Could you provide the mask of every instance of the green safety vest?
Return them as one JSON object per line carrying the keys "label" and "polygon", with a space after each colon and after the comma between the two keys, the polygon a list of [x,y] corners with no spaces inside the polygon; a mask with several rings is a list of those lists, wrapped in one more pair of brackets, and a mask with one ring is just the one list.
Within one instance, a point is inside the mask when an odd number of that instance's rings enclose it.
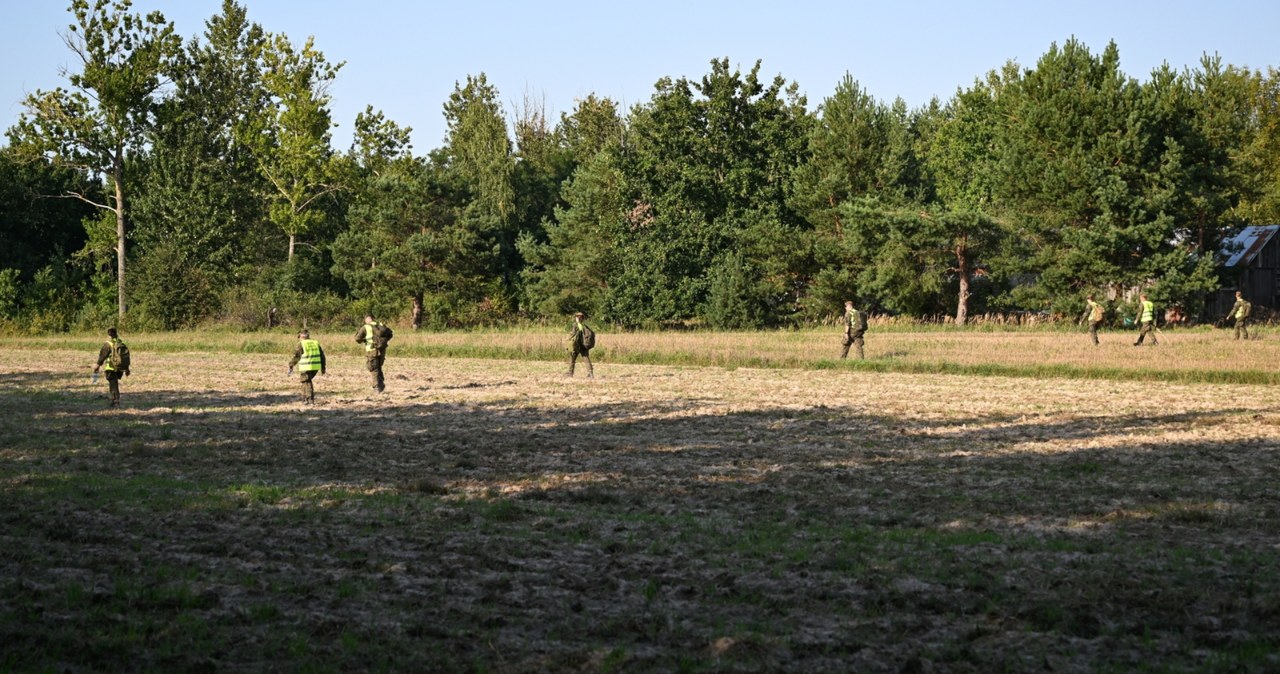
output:
{"label": "green safety vest", "polygon": [[1102,305],[1100,303],[1093,301],[1087,301],[1088,306],[1090,313],[1090,321],[1095,322],[1102,321],[1104,312]]}
{"label": "green safety vest", "polygon": [[374,324],[365,324],[365,346],[366,352],[368,352],[376,350],[374,343],[375,328],[381,327],[380,323],[375,322]]}
{"label": "green safety vest", "polygon": [[1140,322],[1152,322],[1154,318],[1154,303],[1150,300],[1142,302],[1142,312]]}
{"label": "green safety vest", "polygon": [[1246,318],[1249,314],[1249,303],[1242,300],[1238,303],[1238,307],[1235,313],[1236,319],[1241,319]]}
{"label": "green safety vest", "polygon": [[321,348],[317,340],[311,339],[305,339],[300,341],[303,353],[298,363],[298,372],[316,372],[321,370]]}
{"label": "green safety vest", "polygon": [[110,339],[107,343],[111,350],[111,351],[107,359],[102,366],[105,371],[116,371],[111,362],[112,358],[111,357],[115,355],[115,352],[120,341],[119,339]]}

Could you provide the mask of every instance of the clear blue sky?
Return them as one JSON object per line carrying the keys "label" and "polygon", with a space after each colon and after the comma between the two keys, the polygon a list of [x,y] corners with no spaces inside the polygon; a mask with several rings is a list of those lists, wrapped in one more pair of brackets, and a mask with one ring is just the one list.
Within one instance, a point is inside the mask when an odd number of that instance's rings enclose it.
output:
{"label": "clear blue sky", "polygon": [[[336,148],[348,148],[353,117],[370,103],[398,123],[413,127],[416,152],[440,146],[446,130],[441,108],[457,81],[484,71],[508,105],[508,119],[526,95],[544,102],[554,120],[591,92],[631,106],[648,100],[660,76],[701,78],[711,59],[725,57],[745,71],[761,58],[763,74],[798,82],[812,109],[831,93],[847,71],[878,99],[901,98],[914,108],[936,96],[944,100],[1009,59],[1030,67],[1053,44],[1076,36],[1096,53],[1115,40],[1125,73],[1142,80],[1163,61],[1177,68],[1196,66],[1204,53],[1218,53],[1226,63],[1258,69],[1280,64],[1280,1],[1115,0],[948,2],[698,1],[611,2],[607,0],[555,2],[464,0],[421,2],[409,0],[243,0],[251,20],[300,42],[310,35],[330,60],[347,62],[332,90]],[[7,129],[19,118],[24,93],[60,86],[59,66],[72,64],[59,35],[71,21],[64,0],[0,0],[0,127]],[[135,11],[161,10],[186,38],[203,33],[205,20],[220,10],[221,0],[135,0]]]}

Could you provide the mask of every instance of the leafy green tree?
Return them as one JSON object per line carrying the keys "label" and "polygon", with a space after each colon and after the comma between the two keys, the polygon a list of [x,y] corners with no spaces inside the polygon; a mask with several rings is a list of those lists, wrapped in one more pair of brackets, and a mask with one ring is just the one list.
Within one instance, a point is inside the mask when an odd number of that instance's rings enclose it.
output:
{"label": "leafy green tree", "polygon": [[[651,100],[633,111],[619,166],[628,187],[629,211],[616,250],[613,281],[604,309],[610,318],[626,324],[694,318],[708,296],[710,270],[728,264],[720,259],[735,249],[740,236],[749,227],[773,227],[776,235],[762,238],[785,238],[804,229],[804,222],[789,205],[792,172],[804,159],[809,118],[797,88],[779,76],[767,83],[761,80],[759,61],[746,75],[729,67],[728,59],[711,61],[711,72],[698,81],[661,79]],[[776,320],[797,310],[792,296],[755,296],[748,300],[761,305],[750,313]],[[785,277],[803,276],[805,269],[787,269]],[[792,286],[790,277],[779,285]]]}
{"label": "leafy green tree", "polygon": [[573,112],[563,114],[555,132],[558,152],[573,173],[556,185],[556,198],[551,217],[544,219],[539,230],[523,227],[517,241],[517,249],[525,264],[521,271],[523,294],[528,307],[540,315],[562,315],[582,310],[593,316],[598,315],[609,287],[609,253],[618,237],[626,204],[623,178],[617,166],[617,152],[623,140],[625,128],[616,105],[609,99],[591,95],[577,102]]}
{"label": "leafy green tree", "polygon": [[624,142],[626,127],[616,102],[606,97],[598,97],[594,93],[577,101],[572,113],[562,113],[556,132],[562,146],[569,155],[574,168],[584,165],[593,159],[599,152],[615,148]]}
{"label": "leafy green tree", "polygon": [[341,174],[330,145],[332,122],[328,106],[330,99],[329,88],[344,63],[330,64],[310,37],[299,49],[283,34],[267,36],[260,50],[263,86],[270,99],[251,119],[243,133],[243,141],[252,151],[259,170],[268,185],[268,217],[288,238],[287,260],[293,261],[298,237],[316,229],[326,218],[319,200],[343,188],[338,180]]}
{"label": "leafy green tree", "polygon": [[1240,162],[1246,187],[1239,208],[1239,215],[1242,220],[1253,223],[1280,223],[1280,69],[1269,67],[1263,72],[1253,73],[1250,78],[1250,124],[1247,130],[1246,143]]}
{"label": "leafy green tree", "polygon": [[1137,153],[1145,143],[1136,120],[1139,85],[1119,71],[1119,54],[1113,43],[1097,58],[1082,44],[1072,39],[1060,48],[1056,44],[1008,91],[1010,98],[999,166],[1001,197],[1009,208],[1020,246],[1007,261],[1016,271],[1035,276],[1037,282],[1014,287],[1012,301],[1027,308],[1050,308],[1056,303],[1071,303],[1084,288],[1105,284],[1138,283],[1135,261],[1144,256],[1139,233],[1126,216],[1139,213],[1134,190],[1143,181]]}
{"label": "leafy green tree", "polygon": [[46,159],[26,157],[14,147],[0,148],[0,238],[5,242],[0,248],[0,269],[12,269],[20,273],[14,281],[29,281],[34,273],[47,263],[51,255],[62,255],[80,249],[87,239],[82,221],[95,213],[96,209],[81,200],[52,198],[48,196],[75,193],[89,195],[94,201],[103,198],[95,191],[101,189],[83,172],[55,165]]}
{"label": "leafy green tree", "polygon": [[545,104],[526,96],[514,125],[516,148],[514,157],[516,161],[511,175],[514,204],[513,226],[518,238],[526,234],[545,241],[544,224],[554,217],[555,208],[561,205],[559,197],[561,185],[569,176],[574,168],[572,158],[556,130],[551,127],[545,112]]}
{"label": "leafy green tree", "polygon": [[173,241],[163,241],[145,249],[139,257],[135,266],[135,280],[131,293],[133,300],[133,316],[137,317],[135,324],[143,328],[170,330],[191,327],[212,313],[211,308],[216,306],[216,276],[195,253]]}
{"label": "leafy green tree", "polygon": [[[809,159],[795,172],[796,188],[792,202],[813,225],[814,255],[818,269],[809,285],[809,312],[817,317],[838,309],[843,299],[857,299],[865,307],[882,307],[897,311],[922,311],[935,298],[910,295],[921,290],[921,255],[935,263],[936,241],[921,241],[926,223],[917,216],[923,192],[917,149],[916,119],[900,100],[888,105],[877,101],[848,75],[819,107],[819,117],[809,132]],[[929,279],[929,293],[936,293],[937,279]]]}
{"label": "leafy green tree", "polygon": [[1060,48],[1055,45],[1006,92],[1009,98],[1001,145],[999,196],[1005,203],[1021,251],[1006,260],[1018,271],[1035,275],[1036,281],[1013,288],[1012,299],[1017,304],[1074,313],[1086,288],[1153,286],[1153,297],[1167,304],[1195,305],[1198,296],[1213,285],[1213,259],[1190,232],[1195,223],[1218,219],[1228,202],[1212,204],[1203,197],[1214,190],[1196,163],[1223,166],[1206,148],[1188,78],[1163,67],[1143,86],[1119,72],[1119,52],[1113,42],[1097,57],[1073,39]]}
{"label": "leafy green tree", "polygon": [[622,236],[622,228],[627,216],[627,194],[622,173],[616,165],[616,157],[602,150],[586,161],[564,185],[561,196],[566,205],[556,209],[555,218],[545,224],[546,241],[539,241],[530,233],[523,233],[516,245],[527,264],[521,272],[525,289],[533,310],[544,316],[564,315],[581,310],[594,317],[601,313],[611,286],[615,244]]}
{"label": "leafy green tree", "polygon": [[879,102],[847,73],[832,95],[820,105],[808,141],[809,159],[796,173],[796,207],[816,226],[838,232],[843,225],[837,212],[840,205],[861,197],[872,195],[884,203],[902,203],[910,200],[908,177],[911,167],[908,121],[900,103],[892,106]]}
{"label": "leafy green tree", "polygon": [[1185,97],[1174,89],[1172,99],[1160,107],[1163,114],[1160,126],[1169,131],[1183,130],[1181,143],[1183,150],[1182,186],[1175,195],[1180,201],[1177,217],[1179,228],[1177,235],[1196,255],[1217,250],[1224,236],[1242,224],[1251,224],[1239,210],[1239,206],[1252,192],[1253,166],[1242,158],[1247,155],[1258,121],[1253,104],[1255,81],[1254,75],[1245,69],[1224,65],[1219,57],[1205,55],[1198,68],[1183,74]]}
{"label": "leafy green tree", "polygon": [[85,191],[72,191],[65,194],[113,214],[116,222],[117,312],[123,318],[126,308],[126,240],[132,177],[126,169],[147,142],[157,96],[164,83],[169,62],[180,46],[180,40],[159,11],[142,16],[130,12],[131,0],[73,0],[68,10],[76,17],[62,39],[82,66],[81,72],[65,72],[70,88],[34,92],[23,101],[27,111],[10,133],[10,142],[53,158],[56,163],[105,177],[110,190],[105,200]]}
{"label": "leafy green tree", "polygon": [[439,154],[426,161],[412,156],[408,128],[402,128],[370,108],[357,117],[352,154],[362,175],[354,202],[348,212],[350,227],[336,238],[333,247],[335,273],[346,280],[356,295],[384,314],[406,298],[412,299],[412,322],[415,330],[428,320],[438,325],[459,323],[457,307],[479,303],[491,255],[482,237],[459,217],[465,207],[462,190],[452,182]]}
{"label": "leafy green tree", "polygon": [[933,242],[951,262],[943,269],[957,281],[954,319],[957,325],[964,325],[968,319],[974,274],[983,266],[984,257],[996,253],[1003,238],[1003,231],[993,213],[998,207],[994,197],[1000,128],[1000,94],[1008,77],[1017,77],[1013,66],[1007,66],[1004,75],[993,72],[969,89],[959,92],[940,113],[939,121],[922,139],[923,172],[927,182],[935,217],[931,217]]}
{"label": "leafy green tree", "polygon": [[489,243],[494,255],[488,258],[492,265],[485,283],[485,303],[501,313],[514,307],[514,288],[521,262],[515,249],[517,214],[513,177],[515,161],[505,119],[496,90],[482,73],[477,76],[468,76],[465,84],[457,84],[444,106],[447,129],[445,144],[439,151],[440,164],[446,172],[446,182],[459,190],[462,205],[458,217],[461,225]]}
{"label": "leafy green tree", "polygon": [[[144,255],[163,255],[165,262],[145,265],[147,270],[167,273],[176,260],[190,266],[191,273],[207,279],[211,288],[220,289],[238,280],[228,271],[252,260],[262,232],[252,225],[266,219],[261,195],[266,188],[250,150],[240,142],[245,134],[247,121],[267,103],[257,56],[266,41],[262,28],[247,21],[245,8],[230,0],[224,0],[222,12],[206,21],[205,41],[192,40],[173,62],[174,94],[159,107],[151,151],[140,163],[143,188],[135,202],[135,231]],[[178,312],[185,324],[195,315],[212,313],[217,305],[204,294],[190,297],[196,305]],[[178,309],[167,300],[147,302],[169,315]],[[175,325],[173,318],[158,318],[161,324]],[[145,281],[152,288],[164,283]]]}

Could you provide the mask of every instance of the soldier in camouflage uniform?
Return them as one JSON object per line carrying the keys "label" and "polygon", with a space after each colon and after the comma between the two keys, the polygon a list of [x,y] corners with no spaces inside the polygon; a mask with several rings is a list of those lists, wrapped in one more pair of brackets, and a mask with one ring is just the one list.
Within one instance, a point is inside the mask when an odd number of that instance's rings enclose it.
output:
{"label": "soldier in camouflage uniform", "polygon": [[371,385],[375,392],[382,393],[385,388],[385,381],[382,368],[385,362],[387,342],[391,337],[392,333],[388,327],[375,320],[372,315],[365,315],[364,324],[355,335],[355,342],[365,345],[366,363],[371,376]]}
{"label": "soldier in camouflage uniform", "polygon": [[593,365],[589,355],[590,349],[584,342],[587,329],[582,322],[586,315],[577,311],[574,315],[574,321],[571,325],[567,339],[567,346],[569,362],[567,376],[572,378],[575,370],[576,360],[580,355],[584,358],[587,368],[587,378],[593,378]]}
{"label": "soldier in camouflage uniform", "polygon": [[1083,321],[1087,321],[1092,342],[1095,346],[1099,345],[1098,330],[1104,317],[1105,309],[1103,305],[1095,300],[1093,295],[1089,295],[1086,301],[1087,305],[1085,314],[1082,318]]}
{"label": "soldier in camouflage uniform", "polygon": [[856,347],[855,353],[858,360],[864,359],[864,334],[867,328],[867,318],[865,313],[858,310],[854,307],[854,303],[850,300],[845,302],[843,346],[841,359],[846,359],[851,346]]}
{"label": "soldier in camouflage uniform", "polygon": [[326,370],[326,361],[324,352],[317,340],[311,339],[308,331],[304,329],[298,334],[299,344],[289,364],[289,371],[290,375],[297,368],[300,380],[303,402],[309,404],[314,404],[315,398],[313,379],[318,374],[324,374]]}
{"label": "soldier in camouflage uniform", "polygon": [[1242,337],[1247,340],[1249,339],[1247,328],[1248,321],[1251,313],[1251,303],[1243,299],[1241,291],[1236,291],[1235,296],[1236,300],[1228,315],[1234,319],[1235,335],[1235,339],[1238,340]]}
{"label": "soldier in camouflage uniform", "polygon": [[119,383],[122,376],[130,376],[130,366],[128,349],[118,337],[118,331],[114,326],[106,330],[109,339],[100,349],[97,361],[93,371],[96,375],[102,369],[109,386],[110,406],[115,408],[120,402],[120,392]]}

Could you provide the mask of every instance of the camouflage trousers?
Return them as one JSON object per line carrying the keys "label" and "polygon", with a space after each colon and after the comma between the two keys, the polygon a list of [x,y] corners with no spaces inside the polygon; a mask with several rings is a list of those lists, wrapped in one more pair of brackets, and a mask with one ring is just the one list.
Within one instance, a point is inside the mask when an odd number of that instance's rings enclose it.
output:
{"label": "camouflage trousers", "polygon": [[1235,339],[1239,340],[1243,336],[1244,339],[1249,339],[1248,330],[1247,332],[1248,317],[1243,318],[1237,318],[1235,321]]}
{"label": "camouflage trousers", "polygon": [[383,371],[383,367],[385,360],[385,354],[377,352],[370,352],[366,354],[366,362],[371,378],[371,386],[375,391],[380,393],[384,391],[385,387],[385,381]]}
{"label": "camouflage trousers", "polygon": [[1155,345],[1158,343],[1154,332],[1155,328],[1154,322],[1150,321],[1142,322],[1139,336],[1134,346],[1142,345],[1148,336],[1150,336],[1150,344]]}
{"label": "camouflage trousers", "polygon": [[122,371],[116,370],[104,370],[104,376],[108,385],[110,404],[114,406],[118,405],[120,400],[120,380],[123,375]]}
{"label": "camouflage trousers", "polygon": [[303,402],[309,403],[313,403],[315,399],[313,380],[317,373],[316,371],[309,371],[307,372],[299,372],[299,378],[301,389]]}
{"label": "camouflage trousers", "polygon": [[1101,321],[1091,321],[1089,324],[1089,332],[1093,345],[1099,345],[1098,331],[1101,323]]}
{"label": "camouflage trousers", "polygon": [[587,377],[593,377],[593,365],[589,355],[589,350],[576,348],[569,351],[569,357],[568,376],[574,375],[577,358],[581,355],[583,358],[587,367]]}
{"label": "camouflage trousers", "polygon": [[852,336],[845,335],[842,343],[843,347],[841,355],[841,359],[847,359],[851,346],[855,348],[855,354],[857,359],[861,360],[865,358],[864,353],[864,339],[862,335]]}

